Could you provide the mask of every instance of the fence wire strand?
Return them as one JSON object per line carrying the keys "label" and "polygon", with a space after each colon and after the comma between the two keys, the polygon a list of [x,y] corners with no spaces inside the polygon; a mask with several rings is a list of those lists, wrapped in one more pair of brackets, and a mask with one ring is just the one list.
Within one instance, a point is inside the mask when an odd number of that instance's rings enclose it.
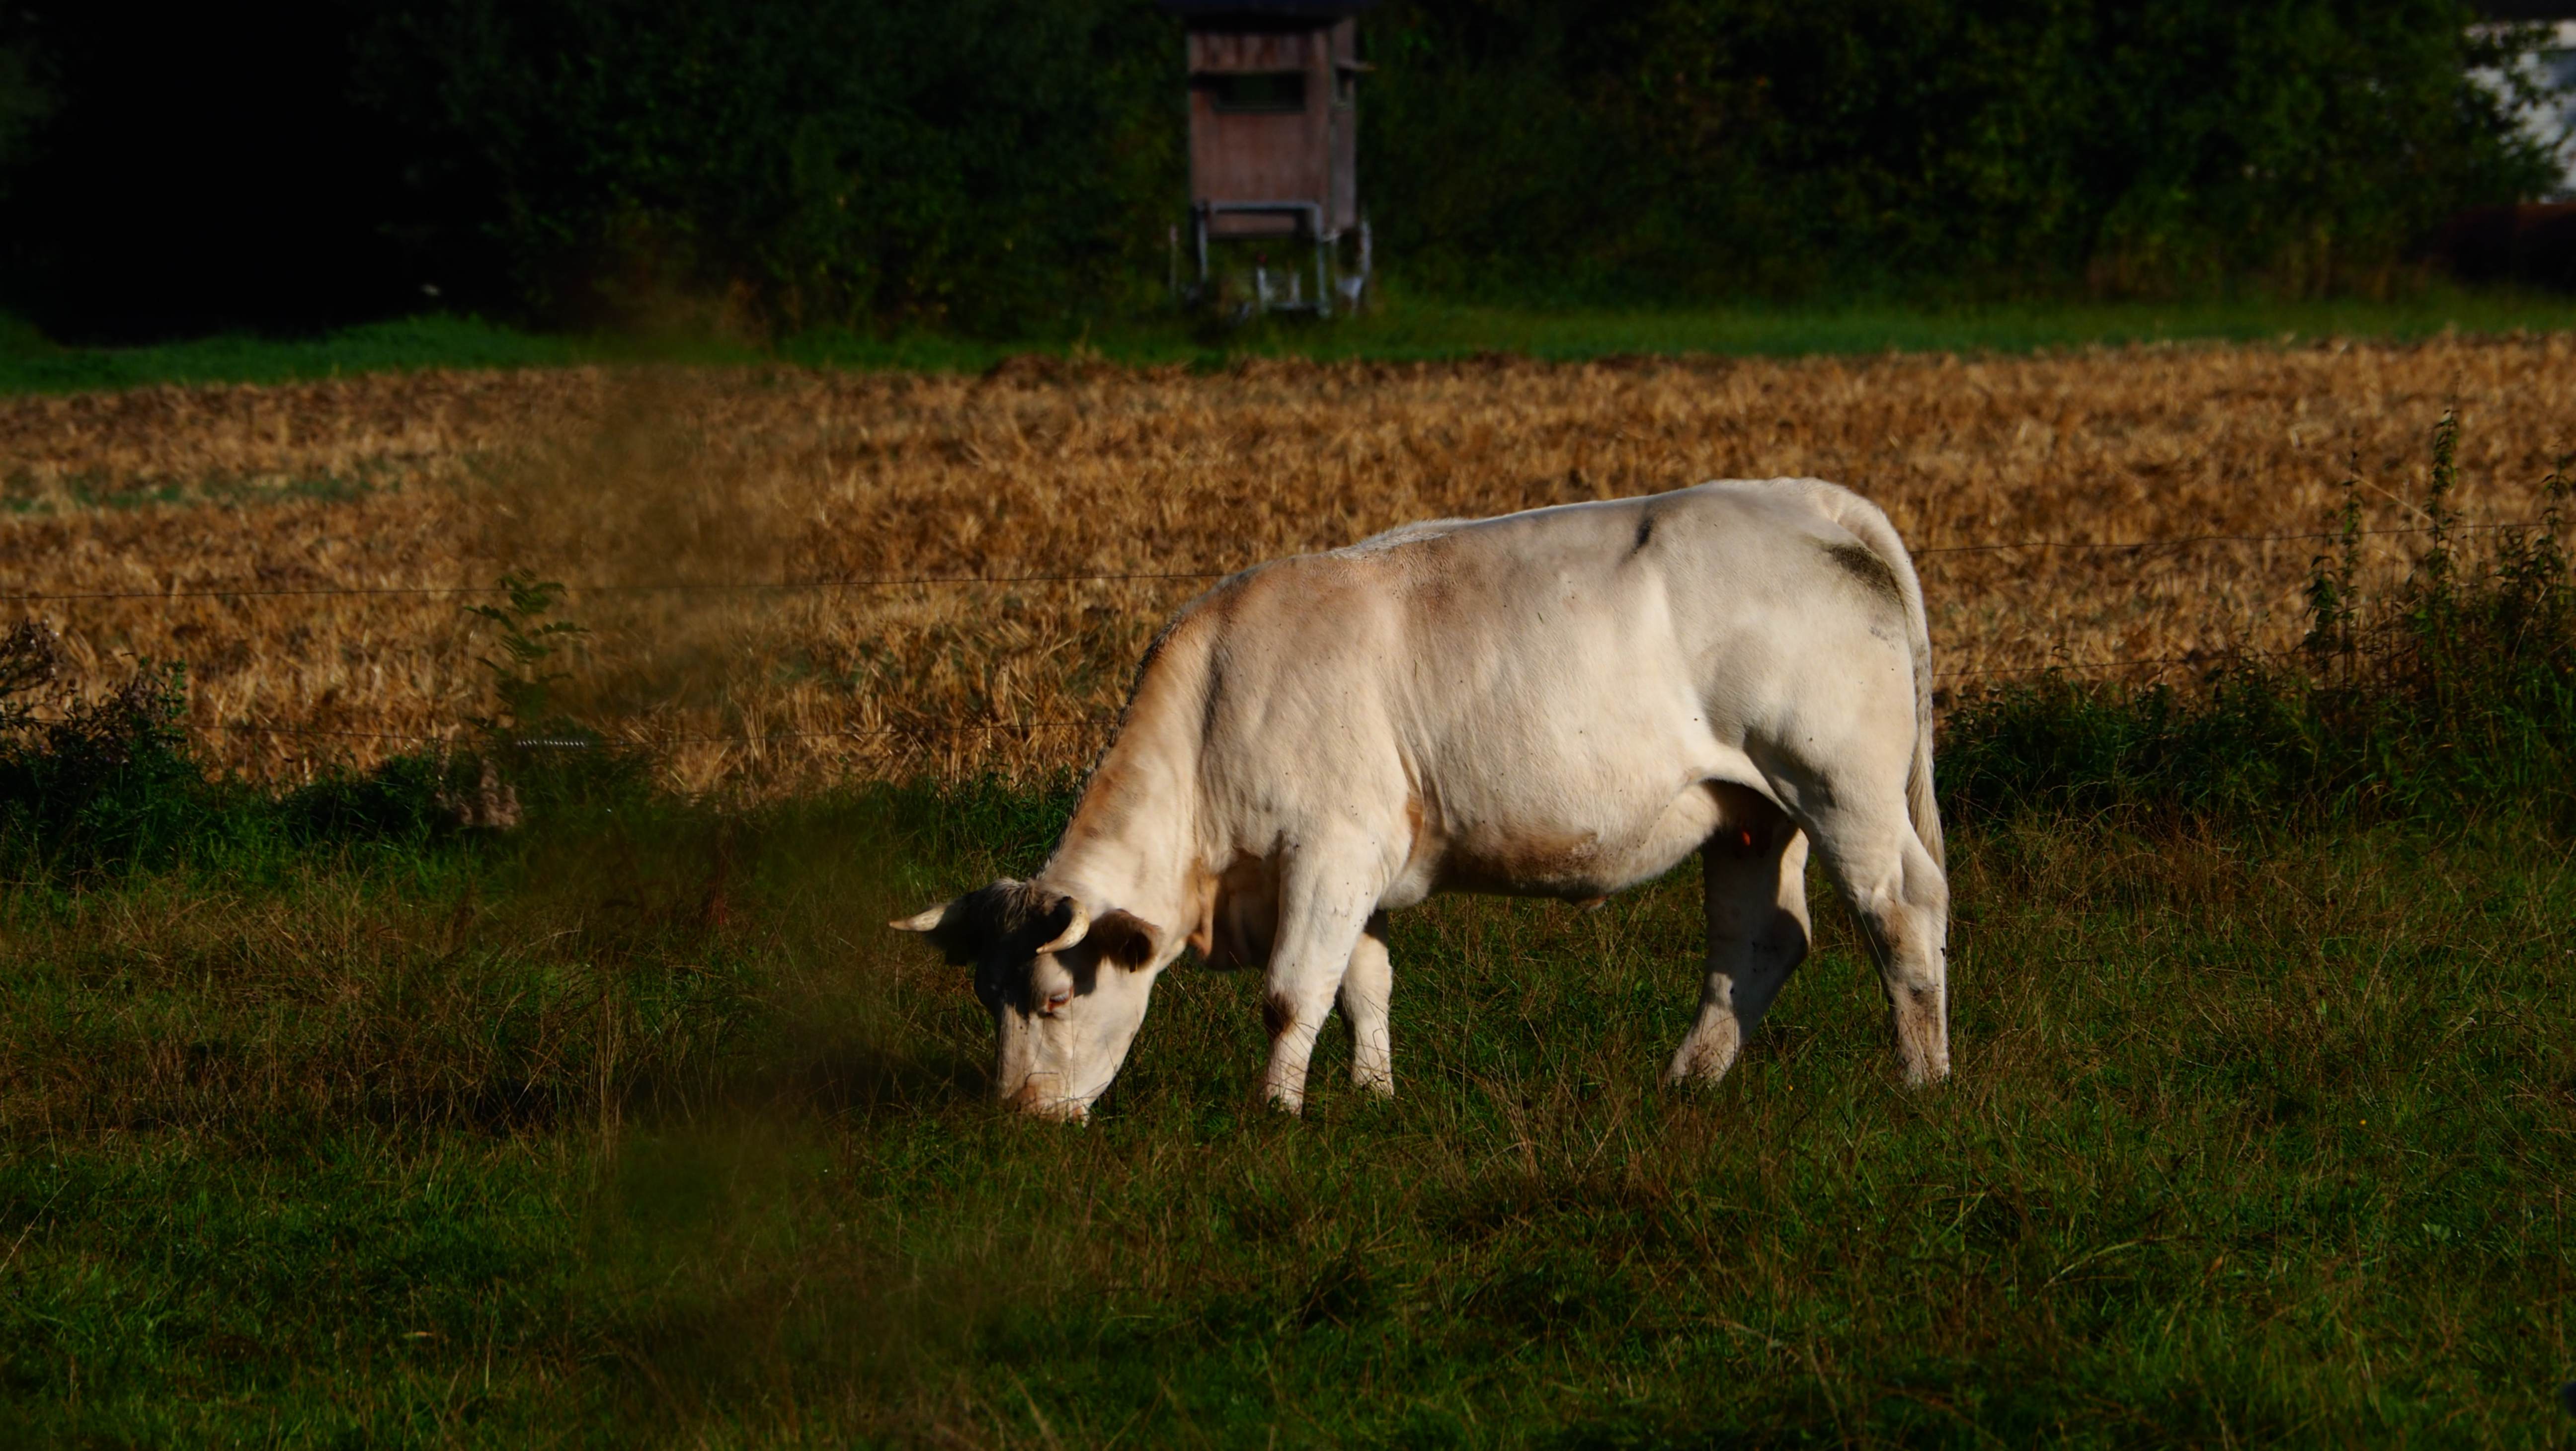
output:
{"label": "fence wire strand", "polygon": [[[863,577],[741,582],[699,582],[611,583],[560,586],[569,594],[742,593],[948,585],[1001,585],[1051,583],[1101,583],[1131,581],[1210,580],[1226,577],[1222,572],[1139,572],[1116,574],[986,576]],[[25,603],[112,600],[159,600],[281,598],[344,596],[443,597],[507,594],[505,585],[428,586],[261,587],[0,594],[0,602]]]}
{"label": "fence wire strand", "polygon": [[[658,749],[678,745],[745,745],[781,741],[822,739],[869,740],[892,737],[917,738],[974,733],[1076,729],[1107,729],[1119,723],[1115,717],[1022,722],[948,722],[918,725],[720,735],[603,735],[596,740],[573,738],[501,738],[499,744],[522,749],[584,749],[602,745]],[[443,735],[414,732],[387,732],[318,727],[268,725],[254,722],[220,722],[207,725],[188,724],[187,729],[298,737],[342,738],[419,743],[454,743],[464,738],[464,732]]]}
{"label": "fence wire strand", "polygon": [[[692,582],[604,583],[560,586],[569,594],[745,593],[946,586],[985,586],[1218,580],[1238,571],[1154,571],[1078,574],[864,576],[733,582]],[[342,597],[454,597],[508,593],[508,585],[382,586],[198,587],[149,590],[0,593],[0,603],[51,603],[140,600],[164,601]],[[2146,551],[2218,543],[2261,544],[2337,540],[2345,537],[2341,530],[2275,534],[2212,533],[2130,541],[2030,540],[1928,546],[1910,551],[1911,558],[2034,549],[2082,552]],[[2436,532],[2431,524],[2359,530],[2355,537],[2424,535]],[[2491,522],[2445,525],[2451,532],[2534,528],[2529,524]]]}

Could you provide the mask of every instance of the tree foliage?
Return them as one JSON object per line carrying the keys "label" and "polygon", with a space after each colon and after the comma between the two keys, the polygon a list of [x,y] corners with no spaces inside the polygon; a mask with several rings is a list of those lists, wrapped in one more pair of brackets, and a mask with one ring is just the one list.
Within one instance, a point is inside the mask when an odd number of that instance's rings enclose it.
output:
{"label": "tree foliage", "polygon": [[368,37],[362,79],[369,103],[405,124],[437,187],[474,212],[518,296],[556,314],[628,313],[691,298],[757,311],[761,321],[793,328],[891,320],[1006,326],[1118,288],[1157,241],[1181,182],[1177,29],[1143,0],[943,0],[935,5],[789,0],[747,6],[703,0],[411,0],[382,17]]}
{"label": "tree foliage", "polygon": [[[166,5],[146,15],[45,0],[0,40],[0,302],[66,332],[352,320],[446,301],[563,324],[679,318],[765,331],[898,324],[1015,332],[1148,304],[1187,196],[1181,23],[1148,0],[304,0],[235,12]],[[2454,0],[1391,0],[1363,18],[1362,190],[1391,268],[1420,290],[1529,299],[2207,292],[2251,281],[2281,293],[2387,289],[2446,216],[2536,192],[2545,164],[2465,71],[2484,56]]]}
{"label": "tree foliage", "polygon": [[30,49],[0,28],[0,188],[4,188],[9,170],[26,146],[29,135],[50,110],[50,98],[36,73]]}
{"label": "tree foliage", "polygon": [[1394,255],[1449,286],[1714,295],[1879,288],[1996,293],[2079,286],[2098,293],[2200,290],[2251,277],[2290,293],[2379,287],[2436,225],[2463,207],[2526,196],[2545,182],[2543,163],[2466,71],[2496,47],[2468,35],[2469,10],[2448,0],[2278,0],[2264,4],[2073,0],[1402,0],[1371,17],[1382,72],[1367,127],[1369,187]]}

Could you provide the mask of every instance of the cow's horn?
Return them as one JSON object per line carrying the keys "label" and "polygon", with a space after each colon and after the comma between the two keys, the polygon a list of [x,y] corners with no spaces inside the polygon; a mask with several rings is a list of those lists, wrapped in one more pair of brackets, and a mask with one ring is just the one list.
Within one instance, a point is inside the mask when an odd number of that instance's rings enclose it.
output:
{"label": "cow's horn", "polygon": [[1090,912],[1079,899],[1067,898],[1071,916],[1069,924],[1055,939],[1036,949],[1037,954],[1042,955],[1060,951],[1080,943],[1088,933],[1090,926]]}
{"label": "cow's horn", "polygon": [[942,923],[951,904],[943,903],[910,917],[892,920],[888,925],[895,930],[911,932],[928,932],[938,927]]}

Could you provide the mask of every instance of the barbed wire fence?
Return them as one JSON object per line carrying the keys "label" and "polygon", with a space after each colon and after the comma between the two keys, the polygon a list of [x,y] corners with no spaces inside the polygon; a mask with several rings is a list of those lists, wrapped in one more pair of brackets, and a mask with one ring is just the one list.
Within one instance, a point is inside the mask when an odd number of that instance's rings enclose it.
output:
{"label": "barbed wire fence", "polygon": [[[570,595],[753,593],[903,588],[1216,581],[1240,570],[988,575],[855,576],[724,582],[627,582],[561,586]],[[872,727],[747,733],[525,738],[508,742],[521,749],[584,749],[605,743],[648,749],[693,745],[743,746],[800,740],[932,739],[951,735],[1112,729],[1119,719],[1105,716],[1033,721],[961,721]],[[1933,545],[1909,551],[1916,558],[2015,551],[2150,552],[2222,544],[2325,543],[2362,538],[2534,530],[2536,523],[2454,521],[2443,524],[2265,534],[2207,533],[2127,541],[2025,540]],[[508,594],[510,585],[260,586],[0,593],[0,604],[389,597],[469,597]],[[2216,657],[2204,653],[2153,658],[2076,661],[1935,671],[1936,680],[1974,680],[2053,674],[2092,678],[2120,671],[2208,664]],[[192,730],[299,738],[365,740],[420,745],[453,743],[458,734],[374,731],[240,721],[188,726]],[[2252,652],[2280,657],[2290,652]]]}

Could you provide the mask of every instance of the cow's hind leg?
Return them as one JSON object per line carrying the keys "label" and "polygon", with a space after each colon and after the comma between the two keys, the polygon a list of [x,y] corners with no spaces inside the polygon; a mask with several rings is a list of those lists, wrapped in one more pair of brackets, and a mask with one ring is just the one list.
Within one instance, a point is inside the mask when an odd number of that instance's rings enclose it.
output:
{"label": "cow's hind leg", "polygon": [[1898,792],[1891,801],[1848,792],[1827,795],[1836,804],[1809,823],[1819,858],[1855,916],[1877,964],[1890,1007],[1894,1043],[1905,1078],[1916,1085],[1941,1080],[1949,1073],[1946,1002],[1946,944],[1948,893],[1945,874],[1913,830]]}
{"label": "cow's hind leg", "polygon": [[1353,952],[1339,990],[1339,1005],[1353,1036],[1352,1081],[1355,1088],[1384,1097],[1394,1096],[1389,1015],[1391,972],[1385,914],[1373,914]]}
{"label": "cow's hind leg", "polygon": [[1707,941],[1706,976],[1699,1018],[1673,1058],[1667,1083],[1713,1082],[1724,1076],[1756,1029],[1788,976],[1807,954],[1811,935],[1805,889],[1806,839],[1777,809],[1750,791],[1738,791],[1729,802],[1729,819],[1702,851]]}
{"label": "cow's hind leg", "polygon": [[1947,1037],[1946,944],[1948,897],[1945,873],[1909,831],[1903,843],[1904,867],[1892,897],[1883,890],[1874,897],[1875,910],[1864,915],[1891,1005],[1893,1034],[1907,1082],[1919,1084],[1944,1080],[1951,1070]]}

